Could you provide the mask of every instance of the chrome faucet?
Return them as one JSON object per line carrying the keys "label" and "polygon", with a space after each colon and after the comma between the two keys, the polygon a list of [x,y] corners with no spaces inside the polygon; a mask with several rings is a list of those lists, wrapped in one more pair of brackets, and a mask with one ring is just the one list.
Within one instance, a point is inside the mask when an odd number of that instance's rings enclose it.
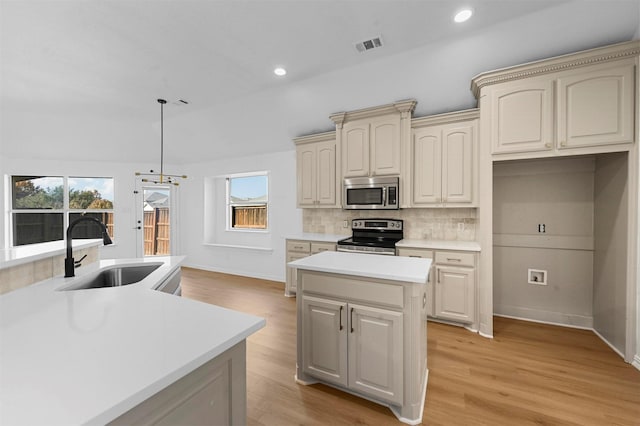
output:
{"label": "chrome faucet", "polygon": [[112,244],[112,241],[108,234],[105,224],[94,218],[89,216],[82,216],[70,224],[66,232],[66,247],[65,270],[65,277],[75,277],[75,262],[72,253],[72,231],[76,224],[82,221],[92,221],[100,225],[102,229],[102,234],[103,244],[106,245]]}

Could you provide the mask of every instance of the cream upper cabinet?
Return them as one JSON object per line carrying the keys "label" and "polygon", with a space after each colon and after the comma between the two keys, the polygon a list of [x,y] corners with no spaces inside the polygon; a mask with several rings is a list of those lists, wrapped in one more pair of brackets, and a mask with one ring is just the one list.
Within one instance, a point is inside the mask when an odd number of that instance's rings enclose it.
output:
{"label": "cream upper cabinet", "polygon": [[421,121],[415,120],[410,153],[412,176],[404,181],[410,182],[411,190],[411,207],[473,206],[476,201],[477,145],[477,118],[477,111],[473,110],[464,112],[465,120],[442,124],[444,118],[452,120],[462,116],[458,113],[435,117],[428,117]]}
{"label": "cream upper cabinet", "polygon": [[329,117],[336,123],[336,133],[341,154],[341,172],[343,178],[356,177],[385,176],[401,175],[403,154],[406,145],[403,141],[408,141],[410,130],[411,115],[416,103],[413,99],[377,107],[354,111],[333,114]]}
{"label": "cream upper cabinet", "polygon": [[308,136],[295,139],[296,147],[297,187],[297,206],[303,208],[340,207],[340,200],[337,185],[336,167],[337,166],[335,132],[329,132],[324,134]]}
{"label": "cream upper cabinet", "polygon": [[342,153],[343,177],[369,176],[370,160],[369,122],[365,120],[361,121],[346,123],[343,128]]}
{"label": "cream upper cabinet", "polygon": [[496,154],[529,151],[538,151],[551,150],[553,146],[553,80],[549,78],[540,78],[507,84],[500,88],[490,93],[490,101],[491,113],[494,118],[491,123],[492,152]]}
{"label": "cream upper cabinet", "polygon": [[633,142],[634,112],[634,67],[632,63],[621,66],[598,69],[588,72],[563,74],[558,80],[558,149],[564,149],[595,145],[603,145]]}
{"label": "cream upper cabinet", "polygon": [[635,137],[636,116],[637,70],[640,42],[634,41],[595,49],[480,74],[472,80],[472,90],[483,106],[481,124],[484,137],[490,138],[481,142],[483,147],[489,147],[496,160],[523,159],[567,155],[584,155],[628,150]]}
{"label": "cream upper cabinet", "polygon": [[343,130],[342,157],[343,177],[359,177],[393,175],[398,175],[400,171],[400,116],[391,116],[382,118],[361,120],[345,123]]}

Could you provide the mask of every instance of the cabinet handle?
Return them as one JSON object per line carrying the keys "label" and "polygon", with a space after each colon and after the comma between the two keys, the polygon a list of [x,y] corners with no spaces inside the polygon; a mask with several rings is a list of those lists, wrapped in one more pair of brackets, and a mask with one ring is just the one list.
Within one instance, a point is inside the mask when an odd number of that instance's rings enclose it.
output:
{"label": "cabinet handle", "polygon": [[547,148],[551,148],[551,144],[549,143],[545,143],[545,147]]}
{"label": "cabinet handle", "polygon": [[352,333],[354,332],[353,323],[353,316],[354,308],[352,307],[350,311],[350,332]]}
{"label": "cabinet handle", "polygon": [[463,261],[459,258],[446,258],[448,259],[446,260],[451,262],[452,261],[460,262]]}
{"label": "cabinet handle", "polygon": [[560,144],[561,147],[566,147],[566,141],[561,141]]}
{"label": "cabinet handle", "polygon": [[423,308],[427,307],[426,306],[427,296],[426,298],[426,293],[424,293],[423,296]]}
{"label": "cabinet handle", "polygon": [[440,275],[441,271],[439,270],[437,270],[437,283],[440,283]]}
{"label": "cabinet handle", "polygon": [[340,331],[343,330],[342,318],[343,306],[340,306],[339,315],[339,329]]}
{"label": "cabinet handle", "polygon": [[415,255],[409,255],[409,257],[416,258],[421,258],[421,256]]}

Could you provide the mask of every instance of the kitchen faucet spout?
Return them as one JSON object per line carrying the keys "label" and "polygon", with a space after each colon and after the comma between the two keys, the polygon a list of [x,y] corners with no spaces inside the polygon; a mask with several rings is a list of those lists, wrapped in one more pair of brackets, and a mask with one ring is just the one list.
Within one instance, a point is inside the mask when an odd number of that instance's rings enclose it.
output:
{"label": "kitchen faucet spout", "polygon": [[66,234],[66,247],[65,270],[65,277],[75,277],[75,264],[72,252],[72,231],[76,224],[83,221],[92,221],[98,224],[102,229],[102,234],[103,244],[106,245],[112,244],[112,241],[108,234],[106,225],[94,217],[86,216],[81,216],[81,217],[72,222],[67,229]]}

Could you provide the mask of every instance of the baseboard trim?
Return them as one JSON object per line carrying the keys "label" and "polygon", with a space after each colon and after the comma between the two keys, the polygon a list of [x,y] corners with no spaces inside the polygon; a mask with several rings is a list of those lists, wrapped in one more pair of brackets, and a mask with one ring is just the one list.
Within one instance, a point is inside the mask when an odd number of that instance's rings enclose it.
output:
{"label": "baseboard trim", "polygon": [[186,262],[183,266],[196,269],[233,275],[252,278],[261,279],[278,282],[284,285],[285,284],[281,277],[279,277],[263,274],[258,274],[243,270],[236,270],[224,268],[212,267],[209,266],[190,263]]}
{"label": "baseboard trim", "polygon": [[494,306],[494,315],[527,320],[554,325],[558,325],[589,330],[593,329],[593,317],[574,314],[565,314],[557,312],[547,311],[536,309],[532,309],[506,305]]}
{"label": "baseboard trim", "polygon": [[614,351],[621,357],[624,359],[624,354],[610,343],[608,340],[595,329],[592,329],[593,332],[604,342]]}
{"label": "baseboard trim", "polygon": [[632,363],[632,364],[636,369],[640,371],[640,355],[636,354]]}

